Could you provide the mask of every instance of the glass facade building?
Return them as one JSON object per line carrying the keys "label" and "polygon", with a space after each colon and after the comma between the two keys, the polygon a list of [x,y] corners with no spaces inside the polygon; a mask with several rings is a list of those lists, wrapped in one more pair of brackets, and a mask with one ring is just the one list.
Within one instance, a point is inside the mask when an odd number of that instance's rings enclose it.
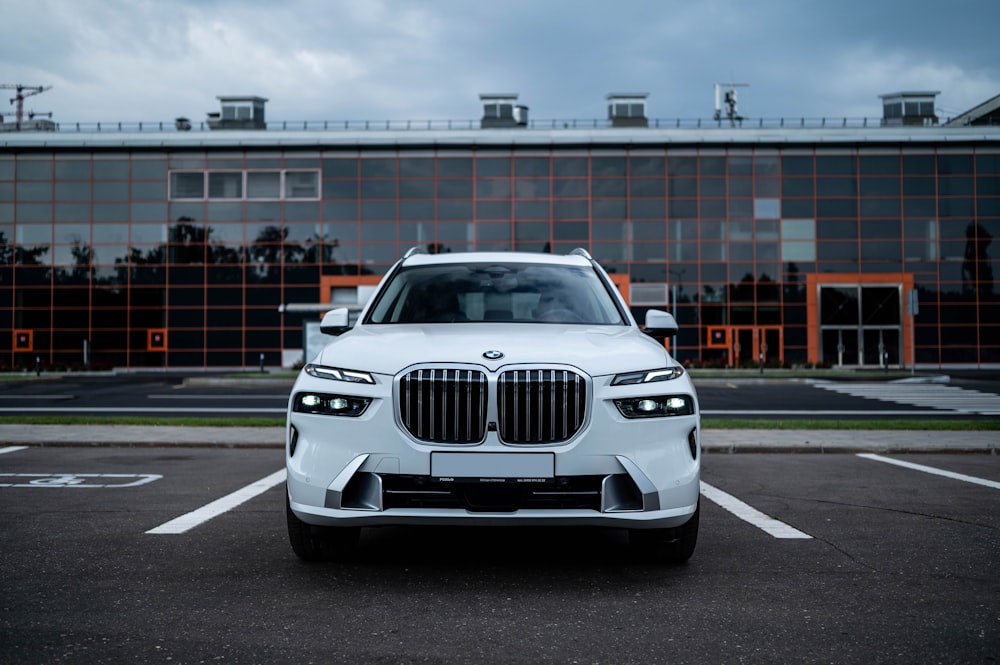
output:
{"label": "glass facade building", "polygon": [[666,128],[645,126],[574,129],[503,128],[380,130],[29,132],[0,134],[0,322],[0,367],[44,367],[221,368],[291,365],[302,360],[304,323],[317,319],[317,305],[356,304],[407,249],[418,244],[439,252],[506,250],[565,253],[583,246],[612,274],[639,318],[649,308],[669,309],[682,330],[671,343],[678,358],[691,364],[768,365],[975,367],[1000,363],[1000,127],[934,127],[806,128]]}

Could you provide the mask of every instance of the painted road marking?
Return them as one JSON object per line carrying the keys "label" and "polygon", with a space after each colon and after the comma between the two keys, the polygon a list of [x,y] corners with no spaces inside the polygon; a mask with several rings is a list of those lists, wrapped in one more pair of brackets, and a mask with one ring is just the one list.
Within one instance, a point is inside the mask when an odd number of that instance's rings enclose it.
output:
{"label": "painted road marking", "polygon": [[9,446],[7,447],[0,448],[0,454],[3,454],[15,452],[29,448],[26,446]]}
{"label": "painted road marking", "polygon": [[247,486],[191,512],[169,521],[146,532],[148,534],[181,534],[205,522],[234,508],[285,481],[286,477],[286,470],[282,469]]}
{"label": "painted road marking", "polygon": [[739,518],[762,530],[776,538],[787,539],[811,539],[811,536],[780,521],[766,515],[738,499],[702,481],[700,485],[702,495]]}
{"label": "painted road marking", "polygon": [[829,383],[825,384],[813,384],[816,388],[862,398],[904,404],[946,412],[963,414],[1000,415],[1000,395],[952,386],[936,384],[864,383]]}
{"label": "painted road marking", "polygon": [[858,456],[863,458],[899,466],[906,468],[953,479],[989,487],[995,489],[1000,489],[1000,482],[988,480],[935,468],[870,453],[859,453]]}
{"label": "painted road marking", "polygon": [[[66,473],[62,474],[0,473],[0,487],[22,487],[75,488],[95,489],[100,488],[126,488],[144,485],[162,478],[159,474],[76,474]],[[123,480],[128,482],[93,482],[98,479],[103,480],[110,479]],[[3,482],[7,479],[16,480],[15,482]]]}

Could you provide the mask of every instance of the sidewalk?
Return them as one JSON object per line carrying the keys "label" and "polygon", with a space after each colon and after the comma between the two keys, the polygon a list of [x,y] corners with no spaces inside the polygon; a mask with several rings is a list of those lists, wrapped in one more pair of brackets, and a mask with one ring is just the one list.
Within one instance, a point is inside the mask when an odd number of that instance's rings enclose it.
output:
{"label": "sidewalk", "polygon": [[[784,452],[845,453],[862,452],[988,452],[1000,455],[1000,431],[836,430],[753,430],[703,429],[702,434],[702,449],[710,453]],[[189,447],[282,448],[284,444],[284,429],[280,427],[232,427],[97,425],[62,426],[56,425],[0,425],[0,447],[9,445],[66,446],[174,446]]]}

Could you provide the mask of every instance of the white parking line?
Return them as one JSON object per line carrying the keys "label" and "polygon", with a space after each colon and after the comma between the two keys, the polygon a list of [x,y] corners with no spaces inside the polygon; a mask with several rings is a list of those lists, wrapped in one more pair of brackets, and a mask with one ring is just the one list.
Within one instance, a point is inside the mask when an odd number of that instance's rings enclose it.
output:
{"label": "white parking line", "polygon": [[870,453],[859,453],[857,456],[868,459],[895,465],[931,474],[989,487],[995,489],[1000,489],[1000,482],[988,480],[972,476],[952,472],[928,466],[921,465]]}
{"label": "white parking line", "polygon": [[740,500],[702,481],[700,485],[701,494],[732,514],[771,535],[776,538],[787,539],[811,539],[811,536],[788,525],[764,514]]}
{"label": "white parking line", "polygon": [[15,452],[29,448],[26,446],[9,446],[7,447],[0,448],[0,454],[3,454]]}
{"label": "white parking line", "polygon": [[286,480],[286,470],[282,469],[270,475],[230,494],[214,501],[196,510],[169,521],[146,532],[148,534],[181,534],[213,518],[234,508],[279,484]]}

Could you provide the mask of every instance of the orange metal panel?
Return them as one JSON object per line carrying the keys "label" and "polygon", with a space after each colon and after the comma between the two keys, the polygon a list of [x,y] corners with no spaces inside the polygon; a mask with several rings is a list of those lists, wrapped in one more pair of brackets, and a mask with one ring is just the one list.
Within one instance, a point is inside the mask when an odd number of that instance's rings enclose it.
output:
{"label": "orange metal panel", "polygon": [[728,348],[729,344],[729,327],[725,326],[710,326],[707,330],[708,339],[705,345],[709,348]]}
{"label": "orange metal panel", "polygon": [[331,276],[321,276],[320,281],[320,303],[330,303],[332,289],[336,287],[350,287],[366,285],[377,285],[382,279],[383,275],[335,275]]}
{"label": "orange metal panel", "polygon": [[167,351],[167,329],[147,329],[147,351]]}
{"label": "orange metal panel", "polygon": [[13,330],[13,343],[14,351],[29,352],[33,351],[33,330],[23,329]]}

